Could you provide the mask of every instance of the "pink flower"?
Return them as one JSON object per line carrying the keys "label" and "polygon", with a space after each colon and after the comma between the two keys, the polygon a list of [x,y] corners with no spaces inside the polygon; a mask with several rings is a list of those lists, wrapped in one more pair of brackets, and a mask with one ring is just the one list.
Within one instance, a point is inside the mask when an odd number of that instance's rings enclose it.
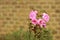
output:
{"label": "pink flower", "polygon": [[49,21],[49,15],[45,13],[43,13],[42,18],[43,19],[47,22]]}
{"label": "pink flower", "polygon": [[46,28],[46,22],[50,21],[49,20],[49,15],[45,13],[43,13],[42,18],[43,19],[38,19],[38,21],[36,17],[38,12],[35,10],[34,12],[33,9],[30,13],[29,18],[30,18],[33,25],[40,25],[38,26]]}
{"label": "pink flower", "polygon": [[37,19],[33,19],[32,21],[31,19],[32,24],[36,25],[37,23]]}
{"label": "pink flower", "polygon": [[33,11],[33,9],[30,13],[29,17],[32,21],[32,19],[36,19],[37,11]]}
{"label": "pink flower", "polygon": [[46,23],[43,19],[39,19],[38,22],[39,26],[42,27],[46,27]]}

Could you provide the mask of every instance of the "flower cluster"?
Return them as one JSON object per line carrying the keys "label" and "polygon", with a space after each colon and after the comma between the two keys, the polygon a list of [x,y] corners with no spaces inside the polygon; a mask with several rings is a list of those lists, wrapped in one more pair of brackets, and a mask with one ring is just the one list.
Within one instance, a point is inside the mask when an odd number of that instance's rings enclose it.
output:
{"label": "flower cluster", "polygon": [[38,13],[35,9],[35,11],[32,10],[29,15],[29,17],[31,21],[32,24],[35,25],[39,25],[41,27],[46,27],[46,24],[49,20],[49,15],[45,13],[42,14],[42,18],[38,19],[36,17]]}

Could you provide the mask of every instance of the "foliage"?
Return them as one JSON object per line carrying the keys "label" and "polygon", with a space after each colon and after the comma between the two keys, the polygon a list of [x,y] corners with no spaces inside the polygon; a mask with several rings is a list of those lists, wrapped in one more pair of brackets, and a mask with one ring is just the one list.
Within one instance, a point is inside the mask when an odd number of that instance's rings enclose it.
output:
{"label": "foliage", "polygon": [[31,30],[29,31],[30,30],[27,31],[23,31],[21,28],[19,31],[15,32],[11,33],[13,34],[8,34],[5,36],[5,40],[52,40],[52,33],[51,35],[52,32],[50,30],[42,28],[41,30],[43,31],[40,31],[40,34],[38,30],[37,34],[33,34],[35,33]]}

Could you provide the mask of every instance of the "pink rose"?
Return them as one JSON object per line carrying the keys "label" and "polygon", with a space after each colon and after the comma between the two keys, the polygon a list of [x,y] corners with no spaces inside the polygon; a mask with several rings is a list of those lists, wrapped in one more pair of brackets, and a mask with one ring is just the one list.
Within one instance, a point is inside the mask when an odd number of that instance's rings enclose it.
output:
{"label": "pink rose", "polygon": [[45,13],[43,13],[42,18],[43,19],[38,19],[38,21],[36,17],[38,12],[35,10],[34,12],[33,9],[30,13],[29,18],[30,18],[33,25],[40,25],[38,26],[46,28],[46,22],[50,21],[49,20],[49,15]]}
{"label": "pink rose", "polygon": [[33,19],[32,21],[31,19],[32,24],[36,25],[37,23],[37,19]]}
{"label": "pink rose", "polygon": [[49,15],[45,13],[43,13],[42,18],[43,19],[47,22],[49,21]]}
{"label": "pink rose", "polygon": [[46,27],[46,23],[43,19],[39,19],[38,22],[39,26],[42,27]]}
{"label": "pink rose", "polygon": [[32,21],[32,19],[36,19],[37,11],[33,11],[33,9],[30,13],[29,17]]}

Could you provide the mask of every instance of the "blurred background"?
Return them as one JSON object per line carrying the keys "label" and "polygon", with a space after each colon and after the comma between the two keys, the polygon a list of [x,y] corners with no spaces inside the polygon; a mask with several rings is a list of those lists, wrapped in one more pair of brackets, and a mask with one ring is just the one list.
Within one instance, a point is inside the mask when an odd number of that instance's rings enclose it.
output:
{"label": "blurred background", "polygon": [[28,27],[29,19],[29,13],[30,11],[35,9],[36,10],[37,10],[39,15],[42,15],[43,12],[48,12],[46,13],[50,16],[50,20],[47,24],[47,27],[51,29],[52,31],[53,29],[53,32],[54,36],[53,34],[54,40],[60,40],[60,0],[0,0],[0,37],[3,35],[10,34],[15,31],[18,31],[20,27],[24,28],[24,32],[25,31],[27,30],[29,26]]}

